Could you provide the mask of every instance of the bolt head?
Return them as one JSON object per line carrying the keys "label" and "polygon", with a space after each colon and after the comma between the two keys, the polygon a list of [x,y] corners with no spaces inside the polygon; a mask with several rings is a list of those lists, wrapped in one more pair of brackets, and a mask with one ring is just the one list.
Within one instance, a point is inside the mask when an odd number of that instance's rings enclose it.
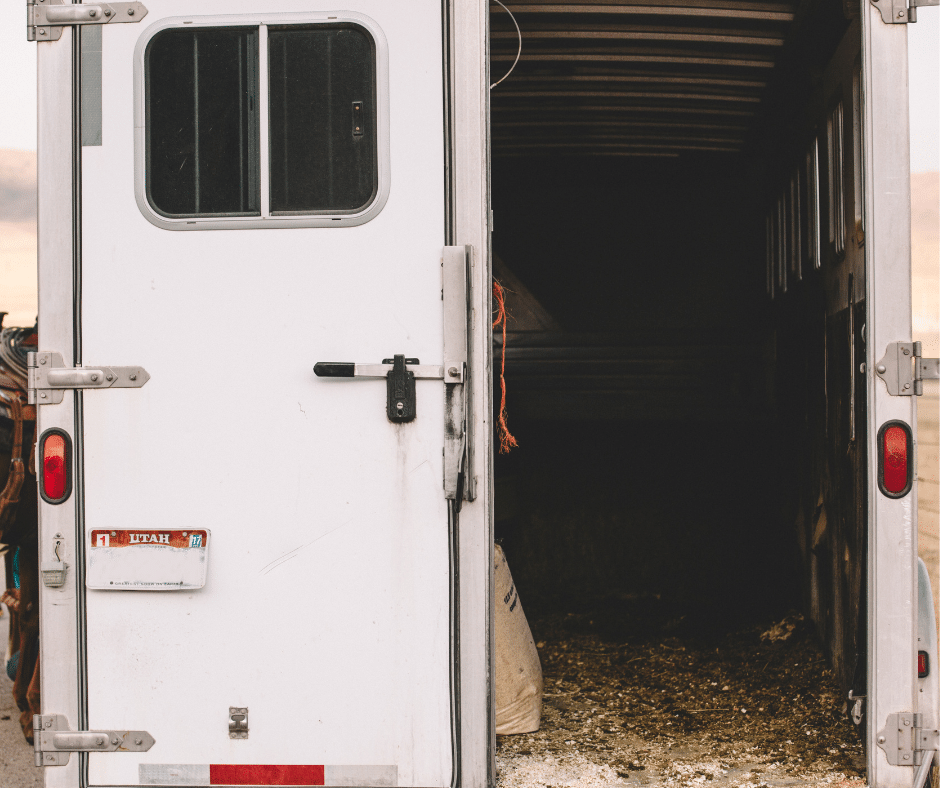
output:
{"label": "bolt head", "polygon": [[135,738],[135,744],[139,746],[142,745],[142,739],[140,738]]}
{"label": "bolt head", "polygon": [[137,375],[136,373],[132,373],[129,377],[130,380],[132,381],[136,381],[137,377]]}
{"label": "bolt head", "polygon": [[882,364],[878,364],[876,368],[877,372],[883,375],[886,371],[886,366]]}
{"label": "bolt head", "polygon": [[47,398],[47,394],[45,392],[41,392],[39,397],[44,399]]}
{"label": "bolt head", "polygon": [[104,13],[106,17],[107,16],[110,16],[112,13],[113,12],[109,9],[105,9]]}
{"label": "bolt head", "polygon": [[99,747],[100,746],[104,744],[104,740],[103,737],[97,737],[96,739],[96,743]]}
{"label": "bolt head", "polygon": [[92,374],[90,377],[90,378],[93,382],[97,382],[98,378],[98,375],[96,374]]}
{"label": "bolt head", "polygon": [[39,362],[41,365],[45,365],[47,362],[47,358],[44,356],[40,358]]}
{"label": "bolt head", "polygon": [[40,28],[38,32],[39,32],[40,35],[44,35],[46,34],[46,30],[44,28]]}
{"label": "bolt head", "polygon": [[113,736],[111,739],[111,743],[115,745],[117,745],[119,741],[118,737],[117,736]]}
{"label": "bolt head", "polygon": [[89,17],[94,18],[97,16],[97,10],[93,8],[94,9],[89,9]]}
{"label": "bolt head", "polygon": [[135,12],[133,8],[129,8],[127,11],[127,13],[129,16],[133,16]]}

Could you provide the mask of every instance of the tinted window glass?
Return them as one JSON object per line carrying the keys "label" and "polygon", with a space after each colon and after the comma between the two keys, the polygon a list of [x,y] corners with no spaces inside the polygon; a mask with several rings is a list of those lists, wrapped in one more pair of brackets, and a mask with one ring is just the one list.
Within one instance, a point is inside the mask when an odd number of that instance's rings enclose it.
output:
{"label": "tinted window glass", "polygon": [[271,28],[269,32],[269,67],[270,179],[271,211],[284,213],[353,211],[365,207],[375,196],[377,180],[377,160],[375,102],[375,52],[371,36],[362,28],[351,25]]}
{"label": "tinted window glass", "polygon": [[224,215],[258,215],[259,209],[258,126],[258,35],[257,28],[185,29],[166,30],[153,37],[147,49],[147,186],[150,203],[158,212],[170,216]]}

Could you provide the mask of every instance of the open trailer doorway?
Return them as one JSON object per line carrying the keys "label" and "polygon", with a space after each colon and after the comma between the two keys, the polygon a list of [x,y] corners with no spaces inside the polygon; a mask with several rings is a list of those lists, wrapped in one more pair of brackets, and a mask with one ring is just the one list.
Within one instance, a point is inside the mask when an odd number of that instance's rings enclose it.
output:
{"label": "open trailer doorway", "polygon": [[[785,784],[865,779],[867,665],[868,398],[865,375],[866,269],[862,180],[860,21],[849,5],[823,1],[808,4],[700,2],[680,9],[671,5],[509,5],[522,29],[523,56],[511,78],[492,92],[494,274],[505,286],[509,318],[506,348],[497,333],[495,358],[505,355],[510,427],[520,446],[495,460],[495,534],[508,559],[543,662],[545,690],[541,731],[497,740],[497,764],[503,786],[661,783]],[[492,71],[497,77],[512,63],[518,39],[506,12],[492,14]]]}

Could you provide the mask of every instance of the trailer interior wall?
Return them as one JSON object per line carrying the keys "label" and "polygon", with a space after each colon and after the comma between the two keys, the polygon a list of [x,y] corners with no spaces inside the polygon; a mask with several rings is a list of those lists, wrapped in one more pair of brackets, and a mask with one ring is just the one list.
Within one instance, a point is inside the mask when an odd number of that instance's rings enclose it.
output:
{"label": "trailer interior wall", "polygon": [[[492,91],[494,252],[553,319],[550,327],[511,322],[506,352],[509,422],[521,446],[497,462],[496,527],[528,607],[602,591],[666,595],[683,615],[728,617],[759,609],[768,616],[795,605],[812,618],[844,692],[865,693],[866,430],[864,361],[865,277],[858,120],[860,30],[854,6],[826,0],[796,4],[729,0],[695,0],[678,7],[667,3],[509,4],[522,30],[522,57],[511,77]],[[518,42],[506,11],[494,6],[491,12],[493,81],[512,64]]]}

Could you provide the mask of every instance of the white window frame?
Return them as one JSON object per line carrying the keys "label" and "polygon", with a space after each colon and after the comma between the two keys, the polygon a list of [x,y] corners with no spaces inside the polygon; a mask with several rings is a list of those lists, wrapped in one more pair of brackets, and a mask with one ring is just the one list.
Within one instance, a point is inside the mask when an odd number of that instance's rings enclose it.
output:
{"label": "white window frame", "polygon": [[[137,42],[134,57],[134,190],[138,208],[147,220],[158,227],[171,230],[197,230],[358,226],[370,221],[382,211],[390,193],[390,169],[388,45],[384,34],[375,21],[365,15],[348,11],[333,12],[168,17],[148,27]],[[259,29],[259,135],[261,182],[261,216],[217,216],[172,218],[158,213],[148,201],[146,182],[146,50],[151,39],[163,30],[255,26]],[[323,212],[287,215],[270,213],[270,166],[268,100],[267,29],[269,25],[300,25],[323,24],[333,25],[351,23],[362,27],[372,36],[375,47],[377,189],[372,201],[357,212]]]}

